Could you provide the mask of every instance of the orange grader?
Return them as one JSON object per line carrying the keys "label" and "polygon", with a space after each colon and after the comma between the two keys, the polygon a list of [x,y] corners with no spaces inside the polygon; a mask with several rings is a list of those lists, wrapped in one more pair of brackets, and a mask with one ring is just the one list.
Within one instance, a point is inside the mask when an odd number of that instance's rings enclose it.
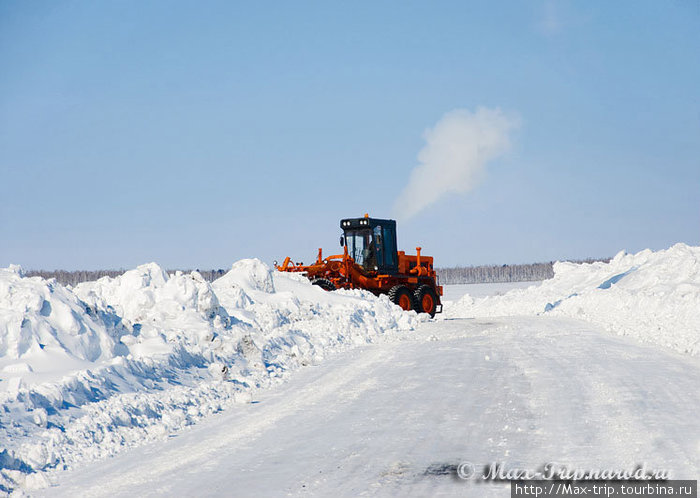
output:
{"label": "orange grader", "polygon": [[357,288],[369,291],[376,295],[387,294],[390,300],[405,310],[413,310],[433,316],[442,310],[440,299],[443,292],[433,267],[433,258],[421,254],[421,247],[416,247],[416,255],[408,255],[403,251],[397,251],[396,222],[392,220],[371,218],[366,214],[361,218],[350,218],[341,220],[340,225],[343,232],[339,240],[344,252],[324,258],[319,247],[317,259],[313,264],[293,263],[288,256],[280,266],[275,263],[277,270],[302,273],[314,284],[330,292],[340,288],[353,289]]}

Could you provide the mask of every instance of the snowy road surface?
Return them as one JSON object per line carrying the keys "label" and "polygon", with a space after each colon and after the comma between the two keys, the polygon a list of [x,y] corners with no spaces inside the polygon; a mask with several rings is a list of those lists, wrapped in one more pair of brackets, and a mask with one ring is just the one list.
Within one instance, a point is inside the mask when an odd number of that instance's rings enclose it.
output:
{"label": "snowy road surface", "polygon": [[51,496],[152,496],[156,495],[237,496],[347,496],[368,495],[509,496],[509,484],[460,481],[444,469],[469,460],[480,470],[483,465],[502,461],[506,466],[535,470],[550,461],[581,469],[631,469],[644,462],[648,468],[670,471],[673,478],[696,479],[700,473],[699,367],[696,359],[611,336],[583,322],[562,318],[514,317],[498,319],[461,319],[424,323],[404,340],[366,346],[335,356],[319,366],[303,368],[286,384],[259,394],[252,404],[234,407],[163,443],[148,445],[70,472],[56,474],[58,486],[36,493]]}

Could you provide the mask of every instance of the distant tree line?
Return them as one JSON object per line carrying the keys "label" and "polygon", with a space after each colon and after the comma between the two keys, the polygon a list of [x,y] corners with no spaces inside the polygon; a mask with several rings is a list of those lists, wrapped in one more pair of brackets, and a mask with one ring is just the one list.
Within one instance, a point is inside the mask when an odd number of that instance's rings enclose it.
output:
{"label": "distant tree line", "polygon": [[[126,270],[102,270],[90,271],[80,270],[76,271],[56,270],[51,271],[41,270],[34,270],[23,273],[28,277],[39,276],[47,279],[54,278],[60,283],[64,285],[75,285],[82,282],[93,281],[106,276],[111,277],[116,277],[123,274]],[[224,275],[228,270],[219,269],[217,270],[196,270],[202,275],[204,279],[210,282]],[[167,274],[173,274],[178,270],[166,270]],[[180,270],[184,273],[188,273],[194,270],[189,269],[187,270]]]}
{"label": "distant tree line", "polygon": [[[442,268],[435,268],[442,285],[459,284],[512,282],[545,280],[553,277],[553,262],[540,263],[507,265],[473,266],[466,266]],[[60,270],[47,271],[42,270],[25,271],[26,276],[40,276],[47,279],[54,278],[63,285],[75,285],[82,282],[93,281],[105,276],[114,277],[124,274],[125,270],[70,271]],[[228,270],[219,269],[217,270],[196,270],[202,275],[204,279],[210,282],[224,275]],[[609,262],[611,258],[601,259],[589,259],[572,261],[578,263],[591,263],[597,261]],[[165,270],[170,274],[178,270]],[[193,270],[180,270],[185,274]]]}
{"label": "distant tree line", "polygon": [[93,281],[106,276],[115,277],[123,274],[125,270],[104,270],[90,271],[80,270],[76,271],[56,270],[51,271],[39,270],[32,270],[30,271],[25,271],[24,275],[28,277],[39,276],[47,279],[54,278],[60,283],[64,285],[75,285],[82,282]]}
{"label": "distant tree line", "polygon": [[546,263],[541,263],[510,265],[475,266],[465,267],[458,267],[438,268],[436,269],[441,285],[483,283],[534,281],[546,280],[553,277],[553,264],[550,262]]}
{"label": "distant tree line", "polygon": [[[461,284],[517,282],[545,280],[554,277],[553,262],[527,264],[476,266],[436,268],[441,285]],[[597,261],[609,262],[610,258],[597,259],[589,258],[585,260],[574,260],[575,263],[591,263]]]}

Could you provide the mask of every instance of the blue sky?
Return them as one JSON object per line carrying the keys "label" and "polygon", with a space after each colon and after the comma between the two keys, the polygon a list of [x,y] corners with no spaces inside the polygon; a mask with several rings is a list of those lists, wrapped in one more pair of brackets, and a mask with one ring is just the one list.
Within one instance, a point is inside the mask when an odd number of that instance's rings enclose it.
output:
{"label": "blue sky", "polygon": [[399,226],[399,245],[406,250],[419,245],[441,265],[529,262],[614,255],[618,250],[662,249],[677,242],[700,243],[700,3],[688,0],[605,2],[191,2],[1,2],[0,11],[0,267],[14,262],[30,269],[130,268],[151,260],[169,268],[225,268],[239,258],[312,260],[319,246],[336,251],[340,218],[369,214],[388,218],[424,144],[423,133],[452,109],[499,108],[520,118],[509,153],[487,165],[482,182],[466,195],[448,195]]}

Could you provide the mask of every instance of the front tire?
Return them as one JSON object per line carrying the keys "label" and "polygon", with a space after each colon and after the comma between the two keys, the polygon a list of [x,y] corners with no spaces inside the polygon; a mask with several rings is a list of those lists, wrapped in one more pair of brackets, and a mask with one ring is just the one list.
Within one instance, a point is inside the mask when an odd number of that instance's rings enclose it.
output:
{"label": "front tire", "polygon": [[424,284],[417,288],[414,293],[416,308],[415,308],[418,313],[428,313],[431,317],[431,318],[435,316],[437,308],[438,298],[436,293],[432,287]]}
{"label": "front tire", "polygon": [[328,291],[332,291],[336,290],[336,286],[333,283],[333,282],[327,279],[323,278],[313,278],[315,279],[311,280],[311,284],[314,285],[321,287],[323,290]]}
{"label": "front tire", "polygon": [[400,285],[396,285],[389,290],[388,295],[390,301],[399,306],[405,311],[409,311],[415,308],[414,298],[410,291],[406,286]]}

